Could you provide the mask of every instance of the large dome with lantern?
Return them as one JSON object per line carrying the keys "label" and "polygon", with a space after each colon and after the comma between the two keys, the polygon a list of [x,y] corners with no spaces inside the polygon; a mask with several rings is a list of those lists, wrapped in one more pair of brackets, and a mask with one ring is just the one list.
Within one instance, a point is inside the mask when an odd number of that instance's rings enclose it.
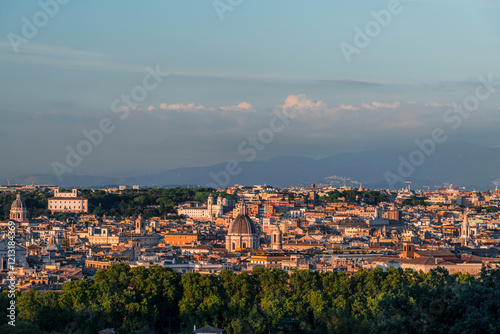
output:
{"label": "large dome with lantern", "polygon": [[240,213],[230,224],[226,238],[226,249],[231,252],[248,249],[257,249],[260,247],[260,243],[258,231],[256,226],[252,219],[245,214],[245,209],[243,206]]}
{"label": "large dome with lantern", "polygon": [[21,199],[21,198],[20,194],[17,194],[16,200],[12,203],[10,213],[10,220],[23,221],[27,219],[27,211],[26,204]]}
{"label": "large dome with lantern", "polygon": [[230,225],[228,232],[228,234],[258,234],[257,229],[255,225],[251,219],[248,216],[244,215],[239,215],[239,216],[235,218],[233,222]]}

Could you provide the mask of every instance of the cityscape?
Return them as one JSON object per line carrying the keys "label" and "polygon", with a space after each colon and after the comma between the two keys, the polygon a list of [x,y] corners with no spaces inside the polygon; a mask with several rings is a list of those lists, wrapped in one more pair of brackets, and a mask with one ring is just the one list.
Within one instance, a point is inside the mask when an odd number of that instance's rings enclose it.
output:
{"label": "cityscape", "polygon": [[[280,284],[318,284],[317,279],[328,280],[333,284],[339,280],[384,280],[383,272],[396,277],[410,287],[415,280],[433,291],[440,280],[471,281],[500,264],[500,189],[485,192],[467,191],[451,184],[426,190],[413,190],[409,181],[408,187],[398,190],[372,190],[362,187],[318,187],[314,184],[304,187],[276,188],[270,185],[234,186],[223,189],[197,188],[147,188],[122,186],[99,189],[61,189],[55,186],[4,186],[0,188],[3,213],[2,232],[9,236],[2,240],[1,258],[3,273],[15,274],[16,290],[23,292],[16,305],[22,309],[33,307],[52,309],[50,319],[64,310],[40,300],[33,302],[33,293],[48,297],[53,292],[68,298],[74,293],[85,293],[88,280],[98,280],[109,287],[100,287],[94,293],[110,293],[145,284],[160,284],[160,290],[172,287],[175,283],[163,281],[167,275],[185,290],[180,296],[163,295],[164,301],[152,301],[141,295],[141,309],[129,310],[126,301],[104,299],[87,295],[73,301],[106,314],[86,327],[98,333],[111,333],[118,329],[147,326],[149,332],[180,330],[182,325],[200,329],[233,332],[258,331],[268,327],[273,332],[308,330],[312,332],[367,330],[371,327],[354,319],[316,320],[317,304],[302,300],[311,310],[314,321],[293,308],[284,315],[277,311],[293,298],[313,298],[307,295],[286,297],[287,293],[273,295],[274,307],[263,303],[269,297],[265,290]],[[250,307],[252,296],[243,297],[245,284],[262,284],[253,292],[266,295],[252,302],[260,306],[259,323],[251,323],[247,317],[226,314],[225,308]],[[41,318],[31,318],[43,329],[67,322],[65,331],[81,324],[73,314],[46,322]],[[427,310],[427,316],[443,316],[458,297],[438,296],[436,310]],[[152,317],[158,302],[170,304],[165,318]],[[343,310],[357,316],[353,301],[348,298]],[[373,317],[372,326],[384,331],[390,326]],[[15,258],[11,257],[11,231],[15,232]],[[238,289],[237,298],[233,300],[227,289]],[[107,308],[119,305],[126,307],[122,312]],[[495,321],[496,309],[485,315]],[[423,324],[423,319],[413,317],[407,320]],[[402,330],[411,332],[412,328],[405,322]],[[453,326],[444,319],[438,326]],[[188,287],[204,292],[188,292]],[[155,282],[147,281],[159,274]],[[137,275],[146,281],[135,281]],[[323,303],[340,301],[324,299]],[[171,305],[173,297],[179,305]],[[206,282],[202,277],[213,277]],[[136,297],[127,300],[133,304]],[[371,288],[384,289],[383,285]],[[231,288],[226,284],[237,284]]]}
{"label": "cityscape", "polygon": [[500,75],[497,58],[500,53],[500,0],[405,0],[327,1],[275,0],[135,1],[7,0],[0,3],[0,311],[0,334],[467,334],[500,333]]}

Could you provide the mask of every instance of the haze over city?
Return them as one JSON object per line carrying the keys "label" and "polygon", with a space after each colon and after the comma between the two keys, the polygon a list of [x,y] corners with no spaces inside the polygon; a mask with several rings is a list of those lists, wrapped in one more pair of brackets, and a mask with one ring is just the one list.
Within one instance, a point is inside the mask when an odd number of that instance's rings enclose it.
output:
{"label": "haze over city", "polygon": [[[207,166],[231,160],[244,161],[250,156],[241,153],[240,144],[269,125],[273,111],[284,107],[295,118],[254,156],[256,161],[282,156],[323,158],[340,153],[391,149],[402,153],[415,148],[414,140],[430,137],[434,127],[444,128],[448,142],[462,141],[486,147],[498,147],[499,93],[493,92],[456,130],[442,118],[450,108],[461,104],[481,83],[480,77],[490,82],[489,89],[498,89],[500,80],[497,56],[500,52],[499,6],[497,1],[401,1],[389,18],[378,17],[382,24],[365,40],[357,35],[377,19],[377,13],[388,8],[388,1],[324,2],[313,5],[300,1],[243,1],[236,6],[218,7],[208,0],[200,3],[154,1],[148,6],[132,1],[110,2],[67,2],[37,27],[32,18],[45,9],[37,3],[4,2],[0,6],[0,30],[4,37],[0,44],[1,88],[0,153],[3,157],[0,169],[1,179],[38,174],[54,175],[54,162],[66,165],[67,145],[75,150],[79,142],[86,139],[82,131],[96,129],[103,118],[110,118],[114,129],[66,175],[127,176],[165,171],[173,168]],[[160,71],[164,76],[143,96],[126,104],[122,95],[139,94],[134,88],[141,85],[148,72],[147,68]],[[112,107],[128,108],[129,116],[121,120]]]}

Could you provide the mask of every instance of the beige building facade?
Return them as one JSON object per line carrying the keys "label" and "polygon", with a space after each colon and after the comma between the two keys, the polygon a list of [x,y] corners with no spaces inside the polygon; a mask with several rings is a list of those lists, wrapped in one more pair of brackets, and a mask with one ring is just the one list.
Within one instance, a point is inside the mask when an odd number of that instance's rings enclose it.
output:
{"label": "beige building facade", "polygon": [[78,196],[78,192],[76,188],[72,189],[72,192],[60,192],[58,187],[54,191],[54,197],[48,199],[48,209],[51,210],[51,213],[60,212],[84,213],[88,213],[88,200]]}

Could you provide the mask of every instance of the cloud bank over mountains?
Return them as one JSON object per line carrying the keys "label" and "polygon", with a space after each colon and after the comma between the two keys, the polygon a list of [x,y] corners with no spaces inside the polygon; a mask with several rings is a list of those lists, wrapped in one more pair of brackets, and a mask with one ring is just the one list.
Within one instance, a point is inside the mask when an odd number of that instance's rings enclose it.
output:
{"label": "cloud bank over mountains", "polygon": [[[78,174],[106,174],[114,171],[147,170],[157,171],[179,167],[208,165],[230,160],[241,160],[237,148],[239,143],[267,126],[275,110],[281,110],[291,117],[291,121],[284,131],[277,134],[256,159],[268,159],[278,155],[307,156],[317,158],[343,152],[353,152],[380,147],[397,147],[404,144],[409,144],[431,132],[436,126],[445,126],[442,115],[455,104],[442,102],[424,103],[394,100],[366,101],[356,104],[340,104],[332,105],[303,93],[287,95],[280,103],[263,108],[254,106],[253,101],[243,101],[230,105],[215,106],[169,101],[130,110],[130,115],[127,120],[117,123],[117,129],[74,172]],[[37,141],[37,146],[23,147],[26,155],[17,160],[31,168],[17,168],[17,175],[28,172],[48,172],[52,161],[64,158],[64,147],[79,142],[82,129],[91,129],[104,117],[117,117],[109,111],[84,112],[84,108],[64,105],[55,108],[25,111],[15,115],[6,115],[13,121],[21,118],[26,127],[35,126],[46,134]],[[491,138],[495,136],[497,124],[500,120],[498,109],[481,109],[466,120],[458,133],[450,133],[450,138],[474,142],[478,138]],[[2,130],[14,138],[19,137],[23,133],[10,127]],[[34,166],[28,156],[35,157],[38,165]],[[44,147],[44,154],[39,156],[37,147]],[[4,147],[0,153],[6,155],[9,151]]]}

